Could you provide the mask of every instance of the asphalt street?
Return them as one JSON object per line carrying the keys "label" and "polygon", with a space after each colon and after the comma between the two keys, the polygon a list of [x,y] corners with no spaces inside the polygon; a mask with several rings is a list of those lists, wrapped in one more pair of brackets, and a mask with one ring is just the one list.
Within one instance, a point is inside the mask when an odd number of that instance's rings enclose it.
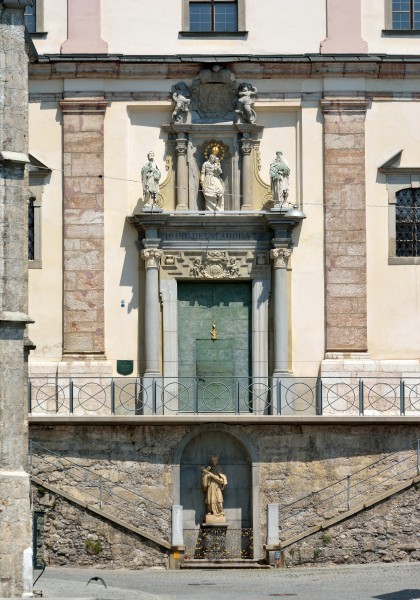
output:
{"label": "asphalt street", "polygon": [[[352,566],[326,567],[306,569],[236,570],[168,571],[163,569],[125,570],[57,568],[48,567],[35,586],[35,590],[42,590],[44,598],[97,598],[103,600],[188,600],[192,599],[209,600],[256,600],[274,598],[289,598],[297,600],[407,600],[420,599],[420,563],[389,563]],[[98,581],[93,581],[87,586],[88,579],[96,576],[102,577],[106,583],[107,589]]]}

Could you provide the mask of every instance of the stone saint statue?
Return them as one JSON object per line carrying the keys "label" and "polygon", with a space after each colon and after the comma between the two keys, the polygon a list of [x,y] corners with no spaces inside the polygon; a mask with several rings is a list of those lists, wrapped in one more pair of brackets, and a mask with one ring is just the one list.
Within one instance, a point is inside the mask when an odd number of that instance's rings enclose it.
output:
{"label": "stone saint statue", "polygon": [[221,468],[218,463],[218,456],[210,456],[210,466],[202,468],[202,484],[205,495],[206,513],[206,522],[212,522],[211,516],[218,518],[218,522],[225,522],[225,514],[223,508],[223,493],[222,493],[228,482],[226,477],[222,472]]}
{"label": "stone saint statue", "polygon": [[201,174],[201,184],[206,203],[205,210],[216,211],[224,211],[224,184],[220,176],[222,172],[220,161],[217,155],[218,151],[218,147],[213,147],[212,152],[208,160],[203,163]]}
{"label": "stone saint statue", "polygon": [[154,159],[154,152],[150,151],[147,156],[148,162],[141,168],[141,177],[143,189],[144,206],[152,206],[156,205],[159,191],[159,181],[161,177],[161,173]]}
{"label": "stone saint statue", "polygon": [[271,183],[271,190],[273,194],[274,204],[275,207],[281,207],[287,200],[289,193],[289,181],[290,169],[286,161],[282,158],[283,154],[281,151],[277,151],[275,160],[271,163],[269,172]]}

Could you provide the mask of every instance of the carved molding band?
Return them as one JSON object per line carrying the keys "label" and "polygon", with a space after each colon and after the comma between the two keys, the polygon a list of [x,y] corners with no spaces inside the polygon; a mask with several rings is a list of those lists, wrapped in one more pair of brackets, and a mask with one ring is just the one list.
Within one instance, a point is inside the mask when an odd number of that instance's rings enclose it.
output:
{"label": "carved molding band", "polygon": [[141,251],[141,258],[145,261],[145,265],[146,269],[149,268],[158,268],[161,260],[163,256],[163,251],[161,250],[155,249],[145,249]]}
{"label": "carved molding band", "polygon": [[283,268],[283,269],[287,268],[288,260],[292,253],[292,249],[284,248],[277,248],[270,251],[270,257],[274,263],[274,268]]}

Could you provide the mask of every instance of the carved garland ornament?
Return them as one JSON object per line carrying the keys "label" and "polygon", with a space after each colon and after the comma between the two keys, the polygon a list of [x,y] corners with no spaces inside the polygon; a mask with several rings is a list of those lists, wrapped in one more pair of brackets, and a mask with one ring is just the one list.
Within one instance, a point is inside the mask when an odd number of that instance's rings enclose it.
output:
{"label": "carved garland ornament", "polygon": [[219,279],[227,277],[239,277],[239,268],[236,264],[236,258],[230,257],[228,253],[224,251],[209,251],[202,256],[193,258],[190,273],[190,277],[201,277],[211,279]]}

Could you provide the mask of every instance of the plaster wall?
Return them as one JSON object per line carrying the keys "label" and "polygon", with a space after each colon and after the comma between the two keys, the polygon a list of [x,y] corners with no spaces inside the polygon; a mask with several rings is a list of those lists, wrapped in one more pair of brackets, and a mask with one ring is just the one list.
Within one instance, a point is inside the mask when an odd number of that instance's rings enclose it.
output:
{"label": "plaster wall", "polygon": [[418,46],[419,36],[408,35],[404,34],[398,35],[388,35],[382,31],[387,29],[386,18],[386,8],[388,4],[388,0],[361,0],[362,6],[362,36],[368,45],[368,52],[372,54],[376,53],[385,54],[416,54],[418,51]]}
{"label": "plaster wall", "polygon": [[[288,54],[312,52],[317,54],[321,42],[326,36],[325,0],[303,0],[298,3],[291,3],[286,0],[266,2],[269,6],[263,11],[259,0],[246,0],[246,30],[250,33],[242,37],[218,37],[210,40],[204,36],[195,39],[179,36],[182,29],[182,0],[175,2],[160,0],[150,3],[144,8],[140,8],[137,0],[125,0],[124,5],[118,8],[112,0],[102,0],[101,13],[101,38],[107,42],[109,54],[154,55],[197,53],[202,54],[244,54],[248,53],[263,54]],[[67,0],[45,0],[44,28],[48,33],[44,39],[36,39],[35,43],[39,53],[60,53],[61,46],[67,38]],[[297,23],[299,27],[299,35],[295,34]]]}
{"label": "plaster wall", "polygon": [[419,359],[420,339],[420,270],[418,265],[388,265],[388,195],[385,175],[378,173],[378,167],[403,148],[401,167],[419,167],[418,146],[420,140],[419,107],[418,103],[391,102],[374,103],[368,110],[366,120],[366,177],[368,293],[368,346],[371,359]]}
{"label": "plaster wall", "polygon": [[39,54],[60,53],[60,47],[67,38],[67,0],[43,0],[43,30],[47,35],[37,38],[33,40]]}
{"label": "plaster wall", "polygon": [[28,326],[29,337],[33,340],[37,347],[31,355],[31,361],[47,361],[60,359],[62,355],[62,164],[62,130],[61,113],[56,103],[29,103],[29,125],[30,153],[52,170],[43,187],[42,203],[41,238],[41,247],[42,269],[29,269],[29,311],[35,323]]}

